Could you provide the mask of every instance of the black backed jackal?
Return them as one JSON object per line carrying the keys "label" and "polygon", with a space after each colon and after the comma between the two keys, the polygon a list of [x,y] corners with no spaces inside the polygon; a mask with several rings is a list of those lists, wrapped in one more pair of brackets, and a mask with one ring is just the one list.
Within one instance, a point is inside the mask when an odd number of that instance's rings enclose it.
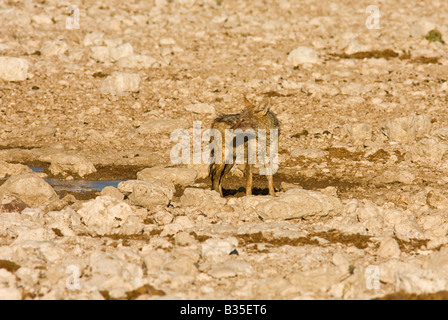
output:
{"label": "black backed jackal", "polygon": [[[218,116],[212,123],[212,129],[218,130],[221,134],[222,139],[219,148],[214,148],[212,154],[214,161],[210,164],[209,173],[212,184],[212,190],[217,190],[223,197],[222,186],[223,179],[234,165],[238,152],[241,157],[243,155],[238,147],[240,144],[244,149],[244,157],[246,181],[246,195],[252,195],[253,166],[257,157],[265,168],[260,168],[267,177],[268,182],[269,194],[275,196],[273,176],[278,166],[278,146],[279,122],[274,113],[270,111],[270,100],[266,97],[257,107],[244,97],[244,103],[245,107],[241,113],[237,114],[227,114]],[[210,140],[219,143],[214,137]],[[269,157],[266,152],[267,148],[270,152]],[[222,154],[222,158],[220,160],[218,152]],[[277,166],[273,171],[272,166]]]}

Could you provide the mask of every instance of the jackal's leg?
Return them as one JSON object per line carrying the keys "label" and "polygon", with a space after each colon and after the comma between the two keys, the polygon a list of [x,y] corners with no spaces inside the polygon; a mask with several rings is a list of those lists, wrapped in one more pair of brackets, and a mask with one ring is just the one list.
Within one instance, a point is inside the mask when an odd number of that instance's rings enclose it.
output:
{"label": "jackal's leg", "polygon": [[209,171],[211,179],[212,185],[212,190],[219,192],[221,196],[223,196],[222,187],[222,182],[224,178],[232,168],[234,164],[211,164],[210,167],[210,171]]}
{"label": "jackal's leg", "polygon": [[223,172],[226,166],[225,164],[216,164],[212,163],[214,164],[210,164],[209,174],[211,179],[212,186],[212,190],[219,192],[221,196],[223,196],[222,191],[221,183]]}
{"label": "jackal's leg", "polygon": [[274,182],[273,177],[273,173],[268,164],[263,165],[265,166],[266,172],[266,176],[268,184],[269,193],[271,196],[275,196]]}
{"label": "jackal's leg", "polygon": [[245,169],[246,173],[246,195],[252,195],[252,191],[253,175],[253,164],[246,163]]}
{"label": "jackal's leg", "polygon": [[224,178],[230,171],[233,167],[234,164],[232,163],[228,164],[225,164],[225,167],[221,175],[220,181],[219,184],[220,192],[222,196],[222,183]]}
{"label": "jackal's leg", "polygon": [[269,194],[272,196],[275,196],[275,191],[274,186],[273,175],[271,174],[272,175],[267,175],[268,185],[269,190]]}

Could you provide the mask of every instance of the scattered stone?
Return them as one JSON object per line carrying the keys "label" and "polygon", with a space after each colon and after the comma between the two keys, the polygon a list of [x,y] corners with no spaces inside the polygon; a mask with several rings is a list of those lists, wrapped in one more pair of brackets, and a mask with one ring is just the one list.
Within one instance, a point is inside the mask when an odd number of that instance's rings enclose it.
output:
{"label": "scattered stone", "polygon": [[129,55],[119,59],[117,63],[120,68],[139,69],[157,68],[160,67],[160,63],[155,59],[151,57],[143,55]]}
{"label": "scattered stone", "polygon": [[336,266],[340,267],[342,270],[343,271],[347,270],[347,269],[349,265],[349,260],[346,255],[345,253],[339,252],[335,252],[333,255],[332,259],[332,263]]}
{"label": "scattered stone", "polygon": [[229,258],[229,253],[233,251],[238,245],[238,241],[235,237],[231,237],[224,239],[219,239],[215,238],[209,239],[202,243],[201,248],[201,256],[208,261],[214,263],[223,261]]}
{"label": "scattered stone", "polygon": [[403,239],[421,239],[422,237],[422,231],[416,221],[414,217],[409,215],[403,220],[393,226],[394,233],[400,238]]}
{"label": "scattered stone", "polygon": [[157,167],[147,168],[137,173],[137,179],[144,181],[155,179],[168,181],[176,185],[184,186],[184,187],[192,185],[195,181],[197,177],[197,173],[196,170],[188,168],[179,168],[181,167],[168,168],[160,166],[155,166]]}
{"label": "scattered stone", "polygon": [[[426,47],[421,47],[414,49],[411,53],[411,58],[415,61],[420,61],[426,63],[436,63],[441,59],[443,55],[442,51],[436,49],[436,45],[430,45],[429,47],[425,48]],[[424,96],[426,93],[422,91],[416,91],[411,94],[414,96]]]}
{"label": "scattered stone", "polygon": [[181,226],[181,228],[185,230],[186,229],[193,228],[195,225],[191,219],[187,216],[177,216],[174,221],[174,223]]}
{"label": "scattered stone", "polygon": [[235,277],[237,274],[233,269],[225,266],[215,266],[207,273],[211,276],[218,279]]}
{"label": "scattered stone", "polygon": [[403,211],[402,210],[390,209],[386,209],[382,211],[382,214],[386,222],[390,225],[396,225],[400,223],[402,221],[404,221],[408,219],[408,215]]}
{"label": "scattered stone", "polygon": [[232,260],[234,259],[217,264],[213,265],[213,266],[209,272],[208,270],[208,274],[217,279],[233,277],[238,276],[251,276],[253,273],[253,267],[247,262],[239,260]]}
{"label": "scattered stone", "polygon": [[23,81],[27,79],[28,75],[29,61],[23,58],[5,57],[0,57],[0,79],[7,81]]}
{"label": "scattered stone", "polygon": [[116,188],[112,186],[107,186],[101,190],[101,195],[104,196],[109,196],[119,201],[123,201],[124,199],[124,194],[122,193]]}
{"label": "scattered stone", "polygon": [[197,243],[197,239],[196,241],[189,233],[185,232],[180,232],[176,234],[174,238],[175,243],[180,246],[187,246],[192,245]]}
{"label": "scattered stone", "polygon": [[22,300],[22,294],[20,290],[16,288],[12,287],[9,287],[5,288],[0,288],[0,300]]}
{"label": "scattered stone", "polygon": [[161,237],[172,236],[173,236],[178,233],[182,230],[182,228],[181,226],[174,223],[166,225],[165,225],[161,233],[160,234]]}
{"label": "scattered stone", "polygon": [[[436,137],[442,141],[447,141],[448,139],[448,127],[442,127],[432,132],[432,136]],[[448,83],[447,81],[446,83]]]}
{"label": "scattered stone", "polygon": [[0,269],[0,300],[22,300],[22,296],[21,292],[17,287],[17,283],[16,276],[12,273],[4,269]]}
{"label": "scattered stone", "polygon": [[13,164],[0,160],[0,179],[2,179],[8,176],[9,176],[26,173],[32,173],[32,170],[27,166],[20,164]]}
{"label": "scattered stone", "polygon": [[120,233],[120,226],[122,226],[128,217],[133,215],[133,210],[129,205],[125,203],[108,196],[100,196],[95,199],[84,203],[81,208],[77,212],[81,218],[82,223],[86,225],[89,231],[94,235],[103,235]]}
{"label": "scattered stone", "polygon": [[371,46],[367,45],[360,44],[359,41],[353,38],[351,39],[350,39],[348,44],[344,51],[345,54],[350,55],[355,54],[361,52],[366,52],[371,51]]}
{"label": "scattered stone", "polygon": [[405,156],[405,158],[414,162],[426,165],[435,165],[440,164],[444,160],[446,160],[446,156],[448,149],[448,144],[440,142],[436,139],[432,138],[425,138],[420,140],[411,146]]}
{"label": "scattered stone", "polygon": [[146,268],[150,271],[148,272],[154,272],[159,271],[165,262],[168,258],[169,253],[162,251],[164,250],[156,250],[151,246],[150,245],[142,248],[140,255]]}
{"label": "scattered stone", "polygon": [[307,47],[301,46],[296,49],[292,50],[288,55],[288,56],[287,60],[289,64],[295,67],[299,65],[308,64],[314,64],[319,62],[319,58],[317,53],[314,49]]}
{"label": "scattered stone", "polygon": [[435,272],[431,270],[415,269],[401,269],[396,272],[396,284],[395,289],[397,292],[402,291],[409,293],[421,294],[428,293],[434,293],[439,291],[446,290],[447,283],[446,279],[441,277]]}
{"label": "scattered stone", "polygon": [[383,258],[384,259],[396,258],[400,256],[401,251],[399,247],[398,242],[394,239],[390,237],[384,239],[380,242],[380,246],[377,253],[379,257]]}
{"label": "scattered stone", "polygon": [[134,213],[136,215],[129,216],[126,220],[120,227],[120,233],[124,235],[130,235],[143,234],[145,229],[145,225],[143,223],[141,215],[140,217],[140,211],[139,213],[137,209]]}
{"label": "scattered stone", "polygon": [[39,50],[43,56],[47,56],[48,57],[52,56],[56,56],[64,54],[68,51],[68,46],[66,42],[62,40],[56,39],[56,40],[49,42],[48,42]]}
{"label": "scattered stone", "polygon": [[110,59],[110,55],[109,48],[105,46],[94,46],[90,47],[90,57],[99,62],[104,63],[109,61]]}
{"label": "scattered stone", "polygon": [[176,43],[176,41],[174,39],[170,38],[161,38],[159,42],[160,45],[163,46],[168,46],[175,45]]}
{"label": "scattered stone", "polygon": [[[299,286],[303,290],[309,291],[313,290],[326,291],[330,289],[330,283],[336,283],[338,278],[344,275],[346,276],[347,272],[343,274],[339,271],[339,267],[335,266],[327,266],[325,267],[319,267],[312,270],[306,271],[301,273],[297,273],[291,274],[288,278],[292,284]],[[277,279],[277,283],[276,286],[284,286],[287,285],[280,280],[286,281],[286,279]],[[268,291],[271,288],[267,288]]]}
{"label": "scattered stone", "polygon": [[362,103],[366,101],[365,100],[364,98],[357,96],[350,96],[346,98],[343,103],[347,106],[363,104]]}
{"label": "scattered stone", "polygon": [[352,141],[356,144],[358,144],[362,143],[366,140],[370,140],[372,137],[372,128],[369,124],[365,123],[354,123],[350,124],[347,124],[343,126],[342,131],[344,136],[346,136]]}
{"label": "scattered stone", "polygon": [[343,207],[339,199],[335,197],[325,195],[319,192],[297,189],[290,189],[279,197],[259,204],[256,208],[257,213],[264,219],[269,219],[286,220],[291,219],[332,216],[339,215],[342,211]]}
{"label": "scattered stone", "polygon": [[110,48],[115,48],[119,46],[123,43],[123,40],[119,38],[116,38],[112,39],[105,39],[104,42],[105,45]]}
{"label": "scattered stone", "polygon": [[108,93],[111,94],[121,94],[125,92],[138,92],[140,85],[140,78],[138,74],[119,72],[115,72],[106,78],[103,82],[100,88],[100,92],[104,94]]}
{"label": "scattered stone", "polygon": [[53,127],[49,126],[39,126],[35,128],[34,127],[33,132],[36,138],[38,138],[49,137],[54,136],[57,131],[57,129]]}
{"label": "scattered stone", "polygon": [[194,276],[199,272],[195,264],[197,262],[195,261],[189,257],[185,256],[181,256],[174,259],[172,260],[167,262],[163,265],[163,269],[169,271],[179,274],[184,275],[190,276]]}
{"label": "scattered stone", "polygon": [[133,185],[132,193],[128,197],[132,204],[144,207],[147,209],[152,209],[159,205],[163,206],[167,206],[172,199],[175,192],[175,186],[171,182],[148,178],[146,181],[139,181]]}
{"label": "scattered stone", "polygon": [[218,212],[222,211],[222,207],[227,203],[226,199],[222,198],[219,193],[213,190],[208,190],[193,188],[186,188],[183,194],[180,199],[181,203],[183,207],[193,207],[197,210],[201,211],[209,217],[213,217]]}
{"label": "scattered stone", "polygon": [[132,45],[128,43],[126,43],[116,47],[110,48],[110,60],[113,62],[117,61],[123,57],[132,56],[134,53]]}
{"label": "scattered stone", "polygon": [[412,22],[410,32],[411,36],[415,38],[422,38],[426,36],[430,31],[436,28],[436,24],[433,22],[426,19],[421,19]]}
{"label": "scattered stone", "polygon": [[435,250],[431,253],[429,257],[429,261],[427,263],[427,268],[434,271],[438,271],[444,274],[445,276],[448,269],[448,250],[446,246],[445,246],[439,250]]}
{"label": "scattered stone", "polygon": [[0,196],[0,213],[9,213],[13,212],[20,213],[26,208],[27,208],[27,204],[25,203],[15,195],[7,194],[3,194],[3,196]]}
{"label": "scattered stone", "polygon": [[439,91],[443,92],[447,92],[448,90],[448,82],[443,82],[441,86],[439,87]]}
{"label": "scattered stone", "polygon": [[84,38],[83,43],[85,47],[96,46],[100,46],[104,44],[104,33],[95,31],[95,32],[88,33]]}
{"label": "scattered stone", "polygon": [[[257,212],[256,207],[261,203],[267,202],[271,200],[271,197],[246,196],[240,198],[228,199],[227,206],[223,207],[223,211],[227,211],[227,217],[231,218],[232,217],[238,218],[238,220],[245,221],[259,221],[259,216]],[[219,215],[222,216],[222,211]]]}
{"label": "scattered stone", "polygon": [[209,165],[205,163],[201,164],[188,164],[187,167],[190,168],[194,169],[197,173],[198,174],[197,179],[207,179],[209,175]]}
{"label": "scattered stone", "polygon": [[432,208],[435,209],[444,209],[448,208],[448,198],[439,192],[435,190],[430,190],[427,195],[426,200],[427,204]]}
{"label": "scattered stone", "polygon": [[172,214],[166,211],[162,210],[155,213],[153,216],[154,221],[160,225],[167,225],[171,223],[172,223],[173,219],[174,218]]}
{"label": "scattered stone", "polygon": [[286,80],[284,80],[281,82],[281,86],[286,89],[290,89],[297,90],[297,89],[302,90],[302,88],[305,92],[304,85],[305,87],[305,82],[297,82]]}
{"label": "scattered stone", "polygon": [[165,46],[161,48],[161,53],[159,54],[163,57],[165,57],[173,54],[173,50],[172,47],[167,47]]}
{"label": "scattered stone", "polygon": [[[431,215],[419,217],[419,221],[418,222],[421,227],[425,230],[425,234],[428,238],[432,238],[436,237],[440,239],[435,241],[432,244],[436,243],[443,244],[438,240],[442,240],[448,230],[448,224],[444,220],[444,219],[441,215],[435,214],[436,215]],[[428,243],[426,248],[430,249],[435,248]]]}
{"label": "scattered stone", "polygon": [[409,143],[414,141],[418,138],[423,137],[430,132],[432,126],[430,117],[427,115],[415,115],[411,116],[403,117],[389,120],[383,125],[382,130],[383,134],[393,141],[401,143]]}
{"label": "scattered stone", "polygon": [[340,89],[334,86],[318,84],[310,82],[300,83],[293,83],[285,81],[284,80],[283,86],[286,88],[296,89],[300,89],[301,92],[308,95],[312,95],[317,98],[325,96],[335,96],[339,94],[340,94]]}
{"label": "scattered stone", "polygon": [[27,173],[25,174],[15,175],[10,177],[4,184],[0,186],[0,195],[10,194],[16,196],[30,207],[39,207],[50,203],[59,199],[53,188],[43,179],[33,173]]}
{"label": "scattered stone", "polygon": [[382,173],[377,177],[374,180],[378,183],[384,183],[386,184],[400,182],[398,183],[408,184],[412,184],[416,178],[414,174],[409,171],[404,169],[397,168],[394,170],[387,170]]}
{"label": "scattered stone", "polygon": [[38,14],[40,15],[34,15],[31,19],[31,21],[39,25],[53,25],[54,23],[51,17],[47,15],[43,14]]}
{"label": "scattered stone", "polygon": [[284,181],[281,182],[281,188],[279,188],[283,191],[287,191],[293,189],[301,189],[301,186],[297,184],[293,183],[289,183]]}
{"label": "scattered stone", "polygon": [[122,193],[127,196],[132,193],[133,189],[136,184],[140,183],[140,181],[136,180],[125,180],[127,181],[123,181],[118,184],[117,189]]}
{"label": "scattered stone", "polygon": [[[363,205],[356,208],[354,212],[357,220],[363,223],[364,225],[369,223],[371,221],[380,220],[384,220],[380,212],[380,208],[373,203],[369,201],[368,201],[363,204]],[[346,209],[348,209],[347,207],[348,205],[347,204]]]}
{"label": "scattered stone", "polygon": [[52,160],[50,165],[49,170],[52,174],[56,176],[61,174],[65,176],[69,174],[75,174],[81,177],[94,173],[97,171],[93,164],[83,157],[78,155],[60,154],[56,154],[51,156]]}
{"label": "scattered stone", "polygon": [[110,297],[118,299],[126,298],[126,292],[129,292],[143,286],[143,271],[138,264],[126,261],[115,255],[110,253],[102,252],[98,250],[91,254],[89,261],[89,267],[91,270],[91,279],[87,281],[83,282],[83,287],[92,290],[107,291]]}
{"label": "scattered stone", "polygon": [[322,193],[322,194],[330,196],[337,197],[338,191],[337,187],[332,186],[328,186],[328,187],[321,189],[318,190]]}

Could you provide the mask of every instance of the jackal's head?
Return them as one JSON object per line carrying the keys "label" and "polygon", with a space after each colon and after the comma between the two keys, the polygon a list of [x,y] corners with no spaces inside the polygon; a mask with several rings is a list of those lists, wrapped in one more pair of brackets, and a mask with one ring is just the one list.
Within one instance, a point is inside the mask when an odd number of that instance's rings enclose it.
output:
{"label": "jackal's head", "polygon": [[238,129],[245,130],[250,129],[257,130],[261,123],[265,122],[267,113],[269,112],[270,106],[270,102],[269,98],[264,98],[258,106],[258,107],[253,104],[244,97],[244,105],[245,107],[243,111],[241,112],[240,117],[236,124],[231,129]]}

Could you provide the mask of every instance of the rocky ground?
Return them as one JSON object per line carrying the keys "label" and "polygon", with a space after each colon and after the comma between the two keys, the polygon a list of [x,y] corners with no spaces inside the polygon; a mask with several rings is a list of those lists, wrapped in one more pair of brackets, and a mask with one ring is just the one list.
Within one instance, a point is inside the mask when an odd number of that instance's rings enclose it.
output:
{"label": "rocky ground", "polygon": [[[65,1],[0,0],[0,299],[307,299],[448,298],[448,192],[445,187],[448,180],[447,47],[443,40],[448,33],[446,18],[448,3],[441,1],[378,1],[376,18],[366,9],[372,1],[239,1],[235,0]],[[257,103],[268,96],[281,123],[279,147],[280,166],[275,178],[277,197],[269,197],[265,178],[256,176],[254,196],[244,196],[243,168],[236,166],[224,184],[225,198],[210,190],[206,164],[173,165],[169,155],[176,142],[169,135],[178,128],[192,133],[193,121],[200,121],[204,130],[220,113],[236,113],[242,109],[244,96]],[[57,192],[44,178],[67,180],[126,180],[95,193]],[[36,173],[30,167],[42,167],[44,172]],[[376,21],[379,28],[370,28]]]}

